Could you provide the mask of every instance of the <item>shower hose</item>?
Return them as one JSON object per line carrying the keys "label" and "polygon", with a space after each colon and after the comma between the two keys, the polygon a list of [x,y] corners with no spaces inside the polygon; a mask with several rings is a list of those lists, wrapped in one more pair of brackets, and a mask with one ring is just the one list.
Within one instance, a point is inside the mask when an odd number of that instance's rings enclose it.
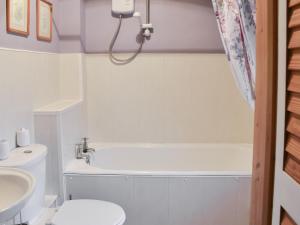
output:
{"label": "shower hose", "polygon": [[124,59],[120,59],[113,55],[113,50],[114,46],[119,34],[122,24],[123,17],[121,14],[119,17],[119,23],[116,32],[115,32],[109,47],[109,54],[111,62],[117,65],[124,65],[129,63],[133,61],[141,51],[146,37],[142,36],[142,39],[138,49],[137,50],[133,55],[128,58]]}

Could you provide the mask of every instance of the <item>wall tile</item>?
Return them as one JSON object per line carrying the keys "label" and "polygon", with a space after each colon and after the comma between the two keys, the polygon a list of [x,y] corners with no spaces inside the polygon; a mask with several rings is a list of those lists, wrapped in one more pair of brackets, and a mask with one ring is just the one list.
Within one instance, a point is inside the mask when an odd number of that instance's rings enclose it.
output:
{"label": "wall tile", "polygon": [[195,142],[252,143],[252,132],[253,114],[243,99],[235,84],[225,55],[221,54],[142,54],[131,64],[124,66],[115,66],[109,60],[107,55],[86,55],[86,76],[87,82],[86,86],[88,125],[89,135],[93,141],[112,142],[153,142],[157,143],[174,142]]}

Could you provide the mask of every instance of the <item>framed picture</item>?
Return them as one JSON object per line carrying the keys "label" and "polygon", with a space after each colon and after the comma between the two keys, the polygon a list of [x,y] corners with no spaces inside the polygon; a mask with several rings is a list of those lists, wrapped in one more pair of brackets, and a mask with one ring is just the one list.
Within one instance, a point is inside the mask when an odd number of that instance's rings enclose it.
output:
{"label": "framed picture", "polygon": [[6,0],[6,12],[7,22],[6,20],[7,26],[7,32],[12,33],[13,33],[24,36],[28,36],[29,34],[30,13],[30,0]]}
{"label": "framed picture", "polygon": [[52,38],[52,13],[53,9],[52,3],[51,3],[46,0],[37,0],[37,8],[36,6],[37,12],[36,11],[37,19],[36,17],[37,25],[36,23],[37,28],[37,38],[38,40],[51,42]]}

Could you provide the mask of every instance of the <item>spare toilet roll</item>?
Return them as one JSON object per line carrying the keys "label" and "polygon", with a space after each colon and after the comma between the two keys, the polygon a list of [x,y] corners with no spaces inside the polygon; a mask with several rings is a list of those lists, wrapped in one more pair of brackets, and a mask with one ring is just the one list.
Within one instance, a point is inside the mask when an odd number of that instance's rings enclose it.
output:
{"label": "spare toilet roll", "polygon": [[17,131],[17,146],[20,147],[24,147],[30,145],[30,137],[29,130],[24,128],[21,128],[21,129]]}
{"label": "spare toilet roll", "polygon": [[9,152],[9,144],[7,140],[0,140],[0,160],[4,160],[8,158]]}

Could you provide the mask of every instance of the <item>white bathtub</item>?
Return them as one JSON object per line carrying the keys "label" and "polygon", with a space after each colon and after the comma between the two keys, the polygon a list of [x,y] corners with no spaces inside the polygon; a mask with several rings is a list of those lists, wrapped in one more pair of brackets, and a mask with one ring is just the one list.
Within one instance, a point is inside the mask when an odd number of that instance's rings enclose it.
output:
{"label": "white bathtub", "polygon": [[123,207],[127,215],[126,225],[247,225],[249,221],[250,194],[252,163],[252,150],[251,145],[237,144],[165,144],[161,145],[127,144],[92,144],[96,151],[92,159],[91,165],[87,165],[83,160],[73,160],[67,167],[65,172],[66,196],[73,199],[88,198],[105,200],[115,202]]}

